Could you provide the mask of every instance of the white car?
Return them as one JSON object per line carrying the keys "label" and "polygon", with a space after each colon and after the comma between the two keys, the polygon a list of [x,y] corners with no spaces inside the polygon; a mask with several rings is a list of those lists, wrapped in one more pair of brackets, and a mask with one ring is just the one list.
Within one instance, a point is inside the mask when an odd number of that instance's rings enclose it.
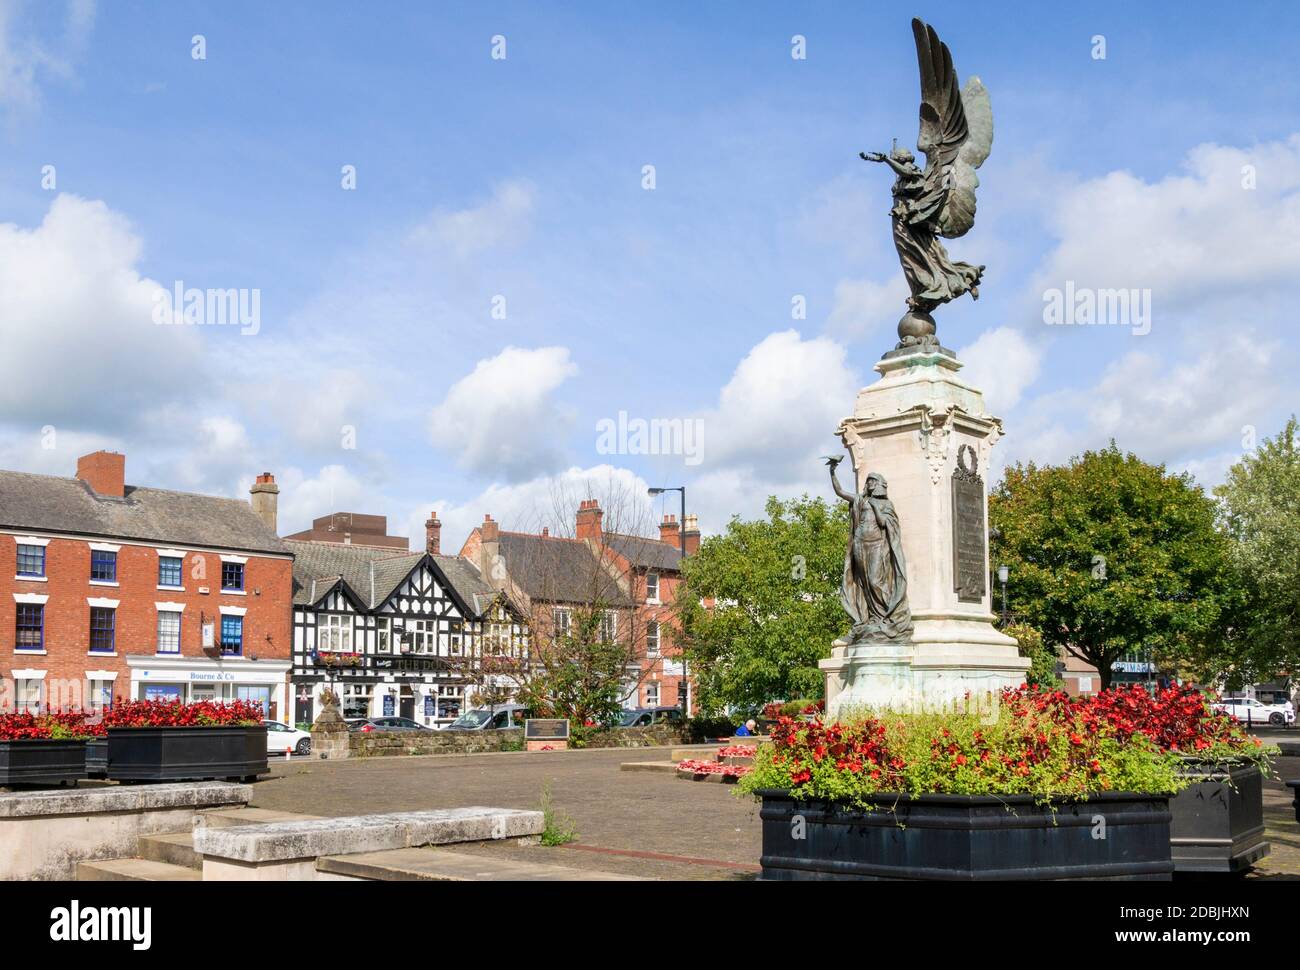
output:
{"label": "white car", "polygon": [[267,727],[267,750],[268,756],[283,755],[287,748],[296,754],[305,755],[310,754],[311,744],[311,734],[280,722],[265,720],[261,722]]}
{"label": "white car", "polygon": [[1241,698],[1223,698],[1211,705],[1215,711],[1227,714],[1244,723],[1255,724],[1289,725],[1295,722],[1295,710],[1288,710],[1288,704],[1265,704],[1255,699]]}

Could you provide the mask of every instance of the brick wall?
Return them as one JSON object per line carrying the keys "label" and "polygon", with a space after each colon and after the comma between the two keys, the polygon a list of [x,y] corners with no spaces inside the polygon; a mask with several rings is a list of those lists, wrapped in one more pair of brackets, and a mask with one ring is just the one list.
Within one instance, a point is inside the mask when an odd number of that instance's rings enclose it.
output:
{"label": "brick wall", "polygon": [[[87,539],[50,538],[46,551],[46,582],[16,577],[17,541],[13,534],[0,534],[0,677],[10,680],[14,669],[47,670],[46,683],[85,680],[87,670],[116,671],[115,696],[130,696],[130,675],[125,655],[155,655],[157,646],[158,602],[182,603],[180,656],[207,659],[201,647],[200,616],[213,623],[220,638],[220,606],[244,607],[243,656],[249,658],[289,660],[292,646],[292,561],[249,554],[245,567],[245,596],[221,592],[221,553],[185,551],[182,567],[183,590],[159,589],[159,546],[117,543],[117,586],[90,583],[91,550]],[[31,593],[48,596],[44,613],[45,655],[15,650],[16,604],[12,593]],[[114,654],[89,653],[90,597],[117,600]],[[0,698],[0,704],[12,704],[12,695]]]}

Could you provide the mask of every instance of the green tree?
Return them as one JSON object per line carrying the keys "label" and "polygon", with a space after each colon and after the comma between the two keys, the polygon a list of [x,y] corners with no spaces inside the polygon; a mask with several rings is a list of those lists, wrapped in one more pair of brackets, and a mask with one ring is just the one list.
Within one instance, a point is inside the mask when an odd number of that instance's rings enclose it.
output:
{"label": "green tree", "polygon": [[1249,682],[1269,679],[1282,670],[1294,671],[1300,660],[1300,427],[1294,414],[1276,438],[1268,439],[1229,470],[1225,483],[1214,491],[1220,500],[1220,524],[1231,539],[1233,560],[1241,580],[1243,594],[1233,634],[1225,643],[1217,666]]}
{"label": "green tree", "polygon": [[1227,604],[1234,592],[1227,540],[1215,527],[1215,505],[1187,475],[1173,475],[1130,454],[1122,454],[1112,441],[1108,449],[1084,454],[1063,466],[1014,465],[990,497],[989,523],[999,536],[994,545],[994,562],[1011,567],[1010,604],[1015,616],[1039,630],[1048,649],[1062,648],[1097,668],[1103,688],[1110,686],[1113,663],[1129,651],[1141,649],[1165,663],[1204,656],[1221,638]]}
{"label": "green tree", "polygon": [[1045,645],[1041,634],[1037,629],[1022,623],[1012,623],[1003,627],[1001,631],[1018,640],[1020,656],[1031,659],[1031,668],[1026,673],[1026,682],[1031,686],[1036,686],[1048,689],[1057,689],[1063,687],[1063,683],[1057,672],[1058,655],[1055,650]]}
{"label": "green tree", "polygon": [[580,725],[589,720],[608,724],[619,714],[630,660],[627,644],[610,635],[605,620],[610,611],[601,602],[572,609],[569,631],[552,639],[542,648],[535,651],[526,668],[517,673],[517,701],[541,716],[562,717]]}
{"label": "green tree", "polygon": [[795,500],[767,499],[765,519],[746,522],[734,517],[723,534],[706,539],[697,554],[684,561],[684,584],[677,597],[686,658],[695,681],[703,714],[714,715],[726,709],[754,710],[768,701],[801,697],[820,698],[825,686],[817,661],[829,655],[832,641],[846,632],[849,622],[840,602],[840,587],[849,527],[847,509],[841,502],[830,508],[822,498]]}

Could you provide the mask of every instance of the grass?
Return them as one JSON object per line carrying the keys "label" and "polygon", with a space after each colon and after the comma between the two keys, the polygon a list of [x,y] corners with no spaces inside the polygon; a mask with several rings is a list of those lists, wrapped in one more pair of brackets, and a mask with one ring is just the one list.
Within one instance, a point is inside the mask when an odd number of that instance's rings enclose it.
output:
{"label": "grass", "polygon": [[553,804],[551,789],[551,782],[547,781],[543,787],[541,797],[541,810],[543,814],[544,829],[540,837],[541,844],[545,846],[557,846],[566,844],[577,840],[578,834],[573,819],[565,813],[556,810]]}

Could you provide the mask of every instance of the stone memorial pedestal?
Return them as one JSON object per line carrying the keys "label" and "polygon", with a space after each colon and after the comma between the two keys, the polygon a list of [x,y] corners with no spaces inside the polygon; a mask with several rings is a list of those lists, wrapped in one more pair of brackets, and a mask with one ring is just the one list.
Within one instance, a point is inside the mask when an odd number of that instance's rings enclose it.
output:
{"label": "stone memorial pedestal", "polygon": [[859,392],[853,414],[837,429],[852,456],[860,491],[869,472],[882,473],[899,519],[914,632],[910,643],[853,646],[837,640],[831,657],[820,662],[826,678],[827,717],[833,719],[845,708],[937,709],[966,703],[975,706],[991,704],[990,694],[1022,683],[1031,661],[1019,655],[1016,641],[994,629],[988,556],[987,473],[989,454],[1002,433],[1001,421],[987,413],[981,392],[957,376],[962,365],[949,350],[896,350],[874,366],[881,378]]}

